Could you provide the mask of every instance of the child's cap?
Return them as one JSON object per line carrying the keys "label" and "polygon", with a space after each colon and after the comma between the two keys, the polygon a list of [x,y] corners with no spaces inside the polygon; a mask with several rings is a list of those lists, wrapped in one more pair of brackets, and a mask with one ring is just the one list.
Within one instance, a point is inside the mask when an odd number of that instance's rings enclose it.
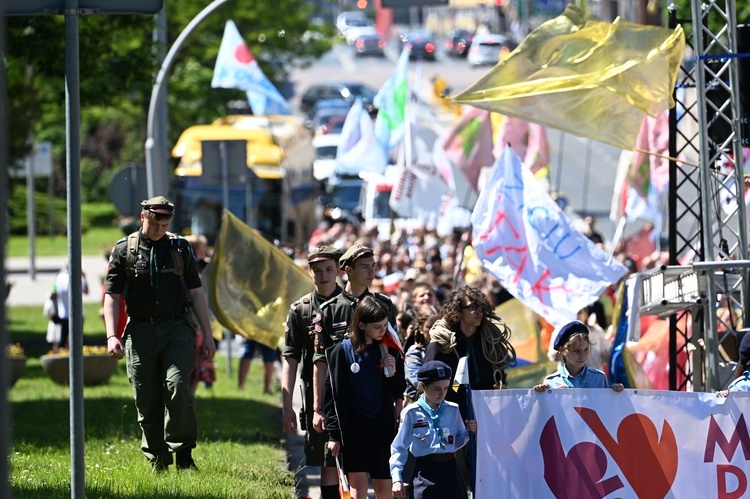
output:
{"label": "child's cap", "polygon": [[428,384],[442,380],[450,380],[452,375],[452,370],[448,365],[441,361],[428,361],[421,366],[417,373],[417,377],[418,381]]}
{"label": "child's cap", "polygon": [[554,342],[554,349],[558,351],[562,349],[571,337],[576,334],[581,333],[587,335],[589,334],[588,327],[579,321],[574,321],[567,324],[561,328]]}
{"label": "child's cap", "polygon": [[744,366],[750,365],[750,330],[744,334],[740,343],[739,352],[739,363]]}

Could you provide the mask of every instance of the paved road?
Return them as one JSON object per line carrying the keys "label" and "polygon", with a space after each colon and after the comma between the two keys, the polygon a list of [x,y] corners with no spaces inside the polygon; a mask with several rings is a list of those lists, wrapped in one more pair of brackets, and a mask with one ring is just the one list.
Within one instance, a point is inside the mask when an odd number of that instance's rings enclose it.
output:
{"label": "paved road", "polygon": [[[67,263],[67,257],[58,256],[54,257],[37,257],[35,261],[36,273],[34,281],[29,277],[28,270],[30,261],[27,257],[19,258],[6,258],[5,262],[6,276],[13,284],[6,304],[10,306],[25,305],[39,305],[41,310],[45,296],[52,287],[56,275]],[[101,255],[82,256],[82,269],[85,274],[90,293],[83,296],[84,303],[101,301],[101,290],[100,286],[106,270],[107,263]]]}

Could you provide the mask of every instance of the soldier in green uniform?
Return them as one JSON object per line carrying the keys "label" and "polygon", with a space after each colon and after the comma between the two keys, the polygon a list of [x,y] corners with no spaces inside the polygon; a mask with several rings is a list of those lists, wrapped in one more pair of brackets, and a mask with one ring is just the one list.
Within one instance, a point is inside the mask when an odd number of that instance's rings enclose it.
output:
{"label": "soldier in green uniform", "polygon": [[[194,405],[195,399],[188,386],[195,362],[196,333],[189,321],[188,308],[192,309],[204,333],[203,354],[207,360],[213,359],[216,351],[207,307],[196,262],[189,244],[185,239],[166,232],[174,214],[174,205],[161,195],[141,203],[141,229],[117,242],[111,253],[104,302],[104,314],[109,355],[117,359],[127,356],[127,373],[133,389],[138,418],[142,431],[142,451],[156,471],[165,471],[172,462],[174,452],[177,470],[198,470],[190,452],[196,446],[197,426]],[[123,334],[124,346],[115,334],[121,300],[125,300],[129,322]]]}
{"label": "soldier in green uniform", "polygon": [[318,246],[308,254],[309,270],[315,286],[315,290],[299,299],[292,305],[288,315],[285,330],[285,346],[282,352],[285,361],[282,374],[283,424],[285,432],[290,435],[296,435],[297,418],[292,407],[294,387],[298,366],[301,362],[300,376],[303,386],[303,405],[299,418],[302,430],[306,431],[305,452],[307,466],[321,466],[321,499],[339,499],[338,480],[335,460],[325,453],[329,434],[316,432],[312,428],[313,408],[313,357],[317,330],[321,330],[321,315],[319,311],[321,304],[343,292],[336,282],[339,271],[339,260],[342,255],[338,249],[330,246]]}
{"label": "soldier in green uniform", "polygon": [[396,310],[393,304],[388,296],[378,293],[374,294],[370,292],[369,287],[375,276],[375,261],[372,249],[360,244],[355,244],[346,251],[339,261],[341,270],[345,271],[347,275],[347,283],[343,292],[337,296],[325,302],[320,309],[322,316],[322,326],[315,343],[313,382],[314,381],[313,426],[316,431],[323,432],[325,428],[323,413],[324,395],[324,381],[327,368],[325,350],[349,336],[349,326],[353,318],[355,306],[363,297],[372,295],[384,305],[388,313],[388,322],[395,327]]}

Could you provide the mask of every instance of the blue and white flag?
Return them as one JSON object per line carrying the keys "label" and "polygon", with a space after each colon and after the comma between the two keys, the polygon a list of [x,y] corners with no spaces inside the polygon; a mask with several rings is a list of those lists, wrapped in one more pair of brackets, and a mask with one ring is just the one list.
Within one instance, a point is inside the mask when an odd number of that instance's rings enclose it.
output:
{"label": "blue and white flag", "polygon": [[287,102],[263,73],[252,53],[246,45],[233,21],[228,19],[225,26],[225,30],[218,54],[211,84],[212,88],[234,88],[246,91],[249,103],[255,115],[291,115],[291,110]]}
{"label": "blue and white flag", "polygon": [[607,286],[618,281],[627,271],[623,265],[597,247],[574,227],[571,221],[550,197],[531,171],[523,167],[520,158],[507,146],[494,164],[490,180],[483,189],[472,214],[473,246],[484,266],[512,294],[532,310],[557,327],[575,319],[578,311],[596,300]]}
{"label": "blue and white flag", "polygon": [[359,99],[350,109],[348,113],[341,132],[341,137],[337,152],[335,172],[340,175],[358,175],[363,172],[383,174],[387,165],[387,156],[375,137],[372,120]]}

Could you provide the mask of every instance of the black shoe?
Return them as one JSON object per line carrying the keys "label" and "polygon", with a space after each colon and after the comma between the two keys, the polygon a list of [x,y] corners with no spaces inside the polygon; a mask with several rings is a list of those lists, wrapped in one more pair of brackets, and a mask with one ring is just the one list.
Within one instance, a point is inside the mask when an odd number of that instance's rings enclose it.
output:
{"label": "black shoe", "polygon": [[176,452],[176,468],[179,470],[193,470],[197,472],[198,468],[193,459],[191,455],[191,449],[185,449]]}

